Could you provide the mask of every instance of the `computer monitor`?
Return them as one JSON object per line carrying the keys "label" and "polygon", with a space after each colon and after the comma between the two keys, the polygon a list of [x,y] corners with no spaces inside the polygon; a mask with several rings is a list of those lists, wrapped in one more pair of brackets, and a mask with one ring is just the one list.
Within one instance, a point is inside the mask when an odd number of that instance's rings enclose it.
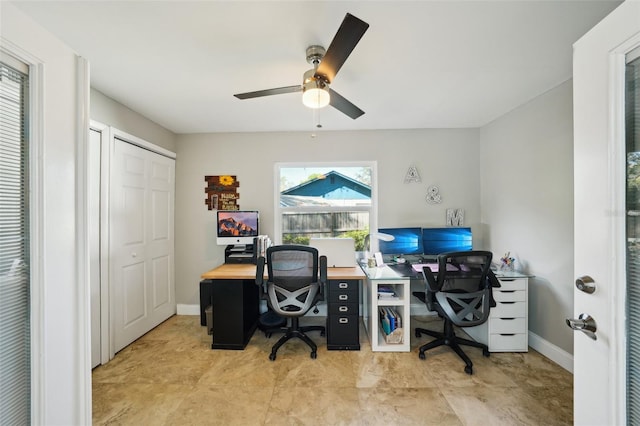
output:
{"label": "computer monitor", "polygon": [[217,245],[249,245],[253,244],[253,239],[259,235],[259,211],[227,211],[217,210]]}
{"label": "computer monitor", "polygon": [[422,228],[422,242],[425,255],[436,255],[447,252],[456,251],[467,251],[472,250],[472,235],[471,228],[457,227],[449,227],[445,228]]}
{"label": "computer monitor", "polygon": [[379,228],[377,232],[391,235],[395,238],[391,241],[379,240],[379,249],[382,254],[391,255],[397,255],[401,254],[405,255],[412,254],[422,254],[423,250],[422,242],[421,227],[406,227],[402,228]]}

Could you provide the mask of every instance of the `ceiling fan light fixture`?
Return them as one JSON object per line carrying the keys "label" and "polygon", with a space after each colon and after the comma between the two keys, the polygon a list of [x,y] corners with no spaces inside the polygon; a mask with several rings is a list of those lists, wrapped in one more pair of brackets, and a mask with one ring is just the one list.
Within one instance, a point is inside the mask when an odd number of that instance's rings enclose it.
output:
{"label": "ceiling fan light fixture", "polygon": [[305,83],[303,86],[303,90],[302,101],[304,105],[310,108],[315,109],[326,107],[330,101],[330,95],[325,84],[318,80],[313,80]]}

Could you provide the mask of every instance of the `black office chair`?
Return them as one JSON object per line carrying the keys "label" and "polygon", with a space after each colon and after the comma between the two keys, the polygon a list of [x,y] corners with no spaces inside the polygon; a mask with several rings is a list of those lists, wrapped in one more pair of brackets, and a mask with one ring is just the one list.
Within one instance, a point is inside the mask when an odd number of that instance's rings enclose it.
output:
{"label": "black office chair", "polygon": [[[311,349],[311,358],[315,359],[317,355],[317,346],[305,333],[311,331],[321,331],[321,336],[325,336],[325,326],[299,326],[299,319],[303,316],[323,298],[327,274],[327,263],[326,256],[319,257],[317,248],[301,245],[280,245],[267,248],[266,258],[260,257],[257,264],[256,275],[256,283],[261,287],[263,296],[274,313],[288,319],[289,323],[285,329],[285,333],[273,346],[269,357],[272,361],[276,359],[277,349],[290,339],[296,337],[305,342]],[[264,280],[264,269],[266,261],[269,279]]]}
{"label": "black office chair", "polygon": [[437,312],[444,320],[444,329],[442,333],[420,328],[415,329],[415,336],[420,338],[423,333],[436,338],[419,348],[419,358],[425,360],[425,351],[439,346],[446,345],[453,349],[466,365],[464,371],[468,374],[473,374],[473,365],[470,359],[459,345],[463,345],[481,348],[484,356],[490,355],[487,345],[475,341],[462,338],[455,335],[454,326],[463,327],[473,327],[488,321],[491,306],[495,306],[492,296],[492,287],[500,287],[499,282],[490,269],[492,253],[487,251],[464,251],[444,253],[437,257],[437,270],[433,270],[429,267],[423,267],[423,275],[426,286],[425,301],[429,310]]}

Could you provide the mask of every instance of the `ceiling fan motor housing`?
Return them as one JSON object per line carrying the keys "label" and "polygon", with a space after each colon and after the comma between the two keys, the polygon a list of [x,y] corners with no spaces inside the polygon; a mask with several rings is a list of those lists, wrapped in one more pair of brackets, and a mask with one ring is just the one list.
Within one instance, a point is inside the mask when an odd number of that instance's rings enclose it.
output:
{"label": "ceiling fan motor housing", "polygon": [[306,59],[308,63],[314,65],[315,69],[317,66],[320,63],[326,52],[325,48],[319,45],[311,45],[306,50]]}

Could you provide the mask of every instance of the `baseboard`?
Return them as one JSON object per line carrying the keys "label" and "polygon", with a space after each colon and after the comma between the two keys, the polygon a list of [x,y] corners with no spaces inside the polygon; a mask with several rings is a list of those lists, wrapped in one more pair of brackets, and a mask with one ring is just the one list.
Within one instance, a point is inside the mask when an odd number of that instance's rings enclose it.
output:
{"label": "baseboard", "polygon": [[427,308],[426,304],[424,303],[411,303],[410,306],[410,315],[413,316],[429,316],[429,315],[433,316],[437,315],[436,312],[430,311]]}
{"label": "baseboard", "polygon": [[177,304],[176,309],[177,307],[177,315],[192,315],[199,316],[200,314],[200,308],[199,304],[190,305],[184,304]]}
{"label": "baseboard", "polygon": [[529,346],[573,374],[573,355],[567,352],[530,331],[528,332],[529,340]]}

